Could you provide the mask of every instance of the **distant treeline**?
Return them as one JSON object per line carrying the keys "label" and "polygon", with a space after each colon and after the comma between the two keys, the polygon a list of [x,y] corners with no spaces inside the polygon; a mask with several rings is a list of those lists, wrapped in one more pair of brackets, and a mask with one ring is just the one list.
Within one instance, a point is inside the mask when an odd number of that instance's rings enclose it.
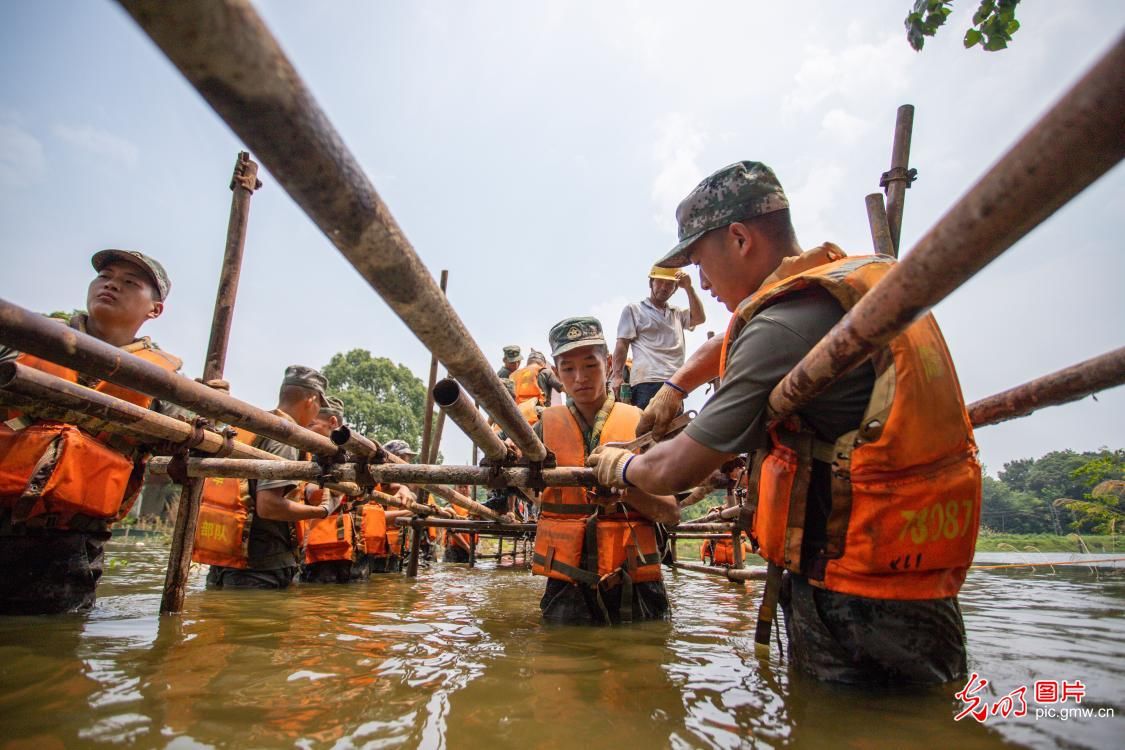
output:
{"label": "distant treeline", "polygon": [[[984,476],[981,527],[997,533],[1022,534],[1112,534],[1125,529],[1125,482],[1125,450],[1102,449],[1095,452],[1054,451],[1036,459],[1022,459],[1006,463],[998,478]],[[705,501],[683,511],[683,520],[690,520],[723,503],[723,494],[717,491]]]}
{"label": "distant treeline", "polygon": [[1125,450],[1102,449],[1096,452],[1053,451],[1037,459],[1022,459],[1006,463],[996,479],[986,476],[983,482],[982,526],[1001,533],[1115,533],[1118,520],[1125,514],[1125,482]]}

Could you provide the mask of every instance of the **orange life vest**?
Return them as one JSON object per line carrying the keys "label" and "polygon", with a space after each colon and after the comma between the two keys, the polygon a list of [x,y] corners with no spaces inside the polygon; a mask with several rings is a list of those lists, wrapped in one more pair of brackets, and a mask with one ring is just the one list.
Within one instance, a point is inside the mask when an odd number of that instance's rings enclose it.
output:
{"label": "orange life vest", "polygon": [[[335,561],[354,561],[355,536],[354,521],[351,513],[338,508],[334,513],[323,519],[301,520],[297,522],[299,544],[304,564]],[[308,504],[319,505],[323,498],[323,493],[330,490],[318,488],[308,500]]]}
{"label": "orange life vest", "polygon": [[238,479],[206,478],[204,485],[192,551],[192,560],[197,563],[243,569],[247,567],[250,521],[253,511],[249,496],[242,495]]}
{"label": "orange life vest", "polygon": [[[603,577],[619,573],[619,580],[634,583],[661,580],[660,560],[653,522],[620,504],[618,512],[606,512],[589,489],[579,487],[549,487],[542,493],[542,505],[537,528],[533,561],[533,573],[573,583],[596,586]],[[557,405],[543,410],[543,443],[555,453],[558,466],[583,466],[586,457],[583,437],[579,426],[565,405]],[[642,411],[630,405],[615,403],[603,428],[599,443],[632,440]]]}
{"label": "orange life vest", "polygon": [[384,507],[374,502],[369,502],[357,508],[357,514],[360,522],[359,543],[361,552],[370,556],[381,557],[388,555],[388,541],[386,517]]}
{"label": "orange life vest", "polygon": [[[73,425],[43,419],[19,430],[0,423],[0,508],[11,509],[15,522],[30,521],[57,529],[89,528],[90,522],[103,525],[125,516],[139,493],[142,475],[141,465],[134,462],[129,442],[105,432],[94,437]],[[122,349],[174,373],[181,365],[180,359],[152,347],[146,339]],[[79,382],[76,371],[27,354],[20,354],[16,361],[73,383]],[[93,389],[146,408],[152,403],[151,397],[101,380]],[[9,411],[9,419],[18,416],[18,412]]]}
{"label": "orange life vest", "polygon": [[[733,541],[729,538],[709,539],[704,541],[701,546],[700,553],[700,560],[706,560],[709,556],[713,565],[720,566],[730,566],[735,565]],[[743,540],[743,559],[752,552],[749,547]]]}
{"label": "orange life vest", "polygon": [[538,377],[541,371],[545,369],[544,365],[537,363],[532,363],[515,371],[509,376],[514,385],[515,399],[518,404],[533,398],[540,406],[546,402],[545,396],[538,383]]}
{"label": "orange life vest", "polygon": [[[245,480],[217,478],[206,478],[201,497],[199,515],[194,537],[191,560],[197,563],[242,569],[248,568],[250,530],[255,510],[254,503]],[[257,447],[263,439],[245,430],[237,430],[234,440]]]}
{"label": "orange life vest", "polygon": [[[770,427],[771,449],[757,452],[753,474],[758,483],[758,503],[752,527],[764,558],[786,569],[806,575],[813,585],[839,592],[872,598],[910,600],[950,597],[959,591],[972,558],[979,525],[981,497],[981,469],[972,430],[950,354],[934,318],[927,313],[872,357],[877,378],[862,422],[831,445],[820,441],[794,417]],[[814,287],[824,288],[848,311],[893,267],[895,260],[884,256],[863,256],[826,263],[764,286],[739,306],[724,339],[722,365],[725,369],[727,349],[747,322],[767,305],[797,291]],[[801,550],[812,458],[831,461],[832,483],[826,547],[811,559],[803,559]]]}
{"label": "orange life vest", "polygon": [[538,402],[530,398],[517,404],[517,409],[531,427],[538,423],[540,419],[538,409],[537,411]]}
{"label": "orange life vest", "polygon": [[[448,532],[444,537],[443,542],[445,546],[458,546],[462,548],[468,553],[471,549],[471,538],[469,534],[458,532]],[[469,511],[461,506],[451,504],[449,507],[453,510],[457,517],[466,518],[469,516]]]}

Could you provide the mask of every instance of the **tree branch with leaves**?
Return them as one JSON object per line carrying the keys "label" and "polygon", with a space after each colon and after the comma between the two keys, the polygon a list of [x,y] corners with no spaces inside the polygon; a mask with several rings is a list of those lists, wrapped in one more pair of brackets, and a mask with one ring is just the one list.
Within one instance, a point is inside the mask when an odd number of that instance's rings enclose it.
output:
{"label": "tree branch with leaves", "polygon": [[[1020,26],[1015,17],[1015,12],[1020,0],[981,0],[972,20],[972,27],[965,32],[963,43],[966,49],[979,45],[986,51],[998,51],[1006,48]],[[904,22],[907,33],[907,39],[913,49],[922,51],[926,37],[933,37],[952,12],[952,0],[917,0]]]}

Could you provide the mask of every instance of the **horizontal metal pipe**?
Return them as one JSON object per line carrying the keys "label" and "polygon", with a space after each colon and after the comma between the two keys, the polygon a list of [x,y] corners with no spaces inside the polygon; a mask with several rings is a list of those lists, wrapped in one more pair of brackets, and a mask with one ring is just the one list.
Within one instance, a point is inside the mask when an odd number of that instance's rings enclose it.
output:
{"label": "horizontal metal pipe", "polygon": [[[478,484],[486,484],[491,474],[489,467],[400,464],[359,465],[346,463],[330,466],[328,473],[337,481],[355,481],[360,476],[368,476],[377,483],[421,484],[432,490],[436,482],[443,484],[473,484],[473,481],[461,481],[466,477],[479,479]],[[188,476],[218,476],[234,478],[316,480],[324,471],[316,462],[290,461],[275,461],[268,464],[246,460],[214,459],[201,459],[188,460]],[[551,469],[542,471],[542,478],[546,486],[593,486],[591,470],[567,467],[560,469]],[[506,487],[527,487],[531,481],[530,472],[525,468],[500,469],[499,475]],[[454,492],[453,496],[473,504],[465,508],[478,514],[478,507],[489,514],[496,515],[493,511]],[[166,461],[153,458],[151,471],[163,473]],[[453,504],[462,504],[450,499]]]}
{"label": "horizontal metal pipe", "polygon": [[731,536],[730,533],[700,533],[696,532],[688,533],[679,533],[673,528],[668,530],[669,535],[677,539],[696,539],[700,540],[709,539],[724,539],[729,540]]}
{"label": "horizontal metal pipe", "polygon": [[[15,362],[0,363],[0,390],[24,400],[26,407],[33,416],[76,424],[92,432],[113,432],[149,443],[162,442],[182,443],[192,437],[193,427],[182,421],[92,389],[75,384],[44,372]],[[203,439],[194,449],[214,454],[223,448],[224,436],[212,430],[203,430]],[[237,458],[255,458],[269,460],[273,455],[234,440],[231,456]],[[81,422],[70,417],[86,417]]]}
{"label": "horizontal metal pipe", "polygon": [[981,427],[1028,415],[1038,409],[1070,402],[1105,389],[1125,384],[1125,346],[972,403],[968,408],[969,417],[974,427]]}
{"label": "horizontal metal pipe", "polygon": [[542,461],[548,453],[522,416],[478,345],[439,288],[357,162],[253,7],[245,0],[169,3],[158,0],[120,0],[123,7],[249,148],[299,206],[433,354],[474,395],[530,461]]}
{"label": "horizontal metal pipe", "polygon": [[734,582],[741,582],[759,580],[765,580],[767,568],[763,567],[745,568],[729,568],[718,566],[710,566],[699,564],[674,562],[670,564],[673,568],[725,577]]}
{"label": "horizontal metal pipe", "polygon": [[842,375],[887,344],[921,316],[1120,161],[1125,153],[1125,99],[1125,37],[1119,37],[1110,50],[995,164],[867,295],[838,323],[772,391],[769,402],[772,413],[780,417],[794,413]]}
{"label": "horizontal metal pipe", "polygon": [[[420,484],[427,491],[479,516],[497,521],[501,520],[502,516],[472,499],[456,491],[451,487],[440,484],[431,484],[429,479],[414,481],[399,479],[374,479],[379,482],[387,481],[403,484]],[[331,440],[336,444],[354,446],[359,455],[373,459],[382,449],[378,443],[354,432],[345,425],[338,428],[331,433]],[[395,466],[408,467],[413,465],[389,452],[383,451],[384,460]],[[449,484],[473,484],[473,482],[450,481]]]}
{"label": "horizontal metal pipe", "polygon": [[[465,519],[445,519],[429,517],[417,520],[419,525],[427,527],[452,529],[452,530],[481,535],[486,535],[490,532],[498,532],[505,531],[521,533],[534,532],[538,526],[534,523],[499,523],[483,521],[472,521]],[[410,519],[403,518],[394,520],[397,525],[406,525],[410,524]]]}
{"label": "horizontal metal pipe", "polygon": [[692,506],[706,499],[717,487],[721,479],[726,479],[720,474],[714,472],[711,476],[705,479],[703,483],[692,490],[686,498],[679,502],[679,508],[682,509]]}
{"label": "horizontal metal pipe", "polygon": [[448,416],[483,452],[491,462],[500,462],[509,459],[509,449],[487,423],[472,400],[456,381],[450,377],[436,382],[432,392],[435,402]]}
{"label": "horizontal metal pipe", "polygon": [[694,519],[693,523],[708,523],[726,521],[732,521],[739,518],[743,512],[743,506],[733,506],[713,511],[699,518]]}
{"label": "horizontal metal pipe", "polygon": [[4,300],[0,300],[0,342],[18,350],[142,393],[181,405],[196,413],[227,424],[234,425],[315,454],[334,455],[338,450],[330,440],[271,413],[208,387],[177,373],[171,373],[158,366],[100,340]]}
{"label": "horizontal metal pipe", "polygon": [[377,491],[373,491],[369,494],[382,503],[410,510],[419,516],[425,516],[436,515],[451,518],[456,518],[455,514],[446,508],[419,503],[415,501],[407,500]]}
{"label": "horizontal metal pipe", "polygon": [[682,523],[677,526],[669,528],[678,532],[704,532],[729,533],[735,529],[734,525],[729,523],[703,523],[689,522],[687,523]]}

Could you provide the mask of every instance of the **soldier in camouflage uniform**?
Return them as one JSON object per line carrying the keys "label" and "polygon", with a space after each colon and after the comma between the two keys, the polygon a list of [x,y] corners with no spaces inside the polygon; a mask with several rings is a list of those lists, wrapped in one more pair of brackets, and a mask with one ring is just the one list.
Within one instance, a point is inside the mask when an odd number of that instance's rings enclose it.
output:
{"label": "soldier in camouflage uniform", "polygon": [[[363,555],[354,560],[329,560],[310,563],[304,562],[303,555],[299,559],[299,581],[303,583],[346,583],[366,579],[370,574],[370,562]],[[339,398],[326,395],[326,405],[322,407],[308,429],[327,438],[336,429],[344,425],[344,404]],[[314,483],[307,483],[304,488],[306,503],[315,502],[314,493],[320,488]]]}
{"label": "soldier in camouflage uniform", "polygon": [[[843,316],[843,308],[825,289],[812,286],[777,301],[754,316],[727,345],[726,364],[720,387],[695,420],[682,433],[634,458],[617,448],[602,448],[589,458],[601,484],[613,487],[636,486],[651,492],[679,491],[693,486],[735,455],[761,450],[769,445],[767,401],[773,388]],[[823,680],[859,684],[935,684],[963,678],[967,668],[963,624],[956,597],[930,599],[876,598],[848,594],[810,584],[811,565],[798,574],[786,570],[780,591],[792,664],[800,671]],[[746,161],[729,165],[704,180],[677,208],[680,243],[657,264],[664,267],[699,266],[701,284],[732,311],[772,281],[843,258],[841,251],[829,244],[802,254],[790,219],[788,201],[773,171],[761,163]],[[800,410],[797,416],[816,433],[817,439],[831,444],[863,422],[876,379],[869,361],[849,372]],[[829,531],[829,509],[834,509],[832,465],[813,456],[799,553],[803,562],[824,559]],[[654,433],[663,433],[667,423],[678,412],[686,390],[666,384],[645,411]],[[675,383],[704,382],[718,372],[691,373],[707,377],[689,378],[684,367],[671,380]],[[648,426],[642,417],[640,432]]]}
{"label": "soldier in camouflage uniform", "polygon": [[[103,572],[104,545],[110,536],[108,521],[89,522],[86,529],[57,529],[46,523],[48,516],[33,516],[25,520],[14,518],[15,498],[0,498],[0,589],[0,614],[47,614],[87,610],[94,605],[96,586]],[[111,249],[98,252],[90,259],[97,275],[88,287],[87,312],[72,316],[66,325],[129,352],[160,351],[148,337],[136,337],[144,322],[160,316],[171,284],[163,265],[140,252]],[[23,416],[0,425],[0,431],[11,437],[35,422]],[[109,439],[110,447],[135,459],[141,458],[135,447],[115,437]],[[41,483],[63,459],[51,460],[40,460]],[[22,360],[20,352],[0,345],[0,361]],[[148,407],[162,413],[174,412],[173,405],[152,400]],[[100,381],[78,373],[78,383],[96,389]],[[180,359],[162,352],[169,369],[179,369]],[[139,484],[130,481],[123,504],[139,490]],[[31,491],[37,480],[34,476],[27,489]]]}
{"label": "soldier in camouflage uniform", "polygon": [[497,371],[497,376],[503,379],[509,379],[512,373],[519,369],[522,358],[521,348],[517,345],[508,345],[503,347],[503,363]]}
{"label": "soldier in camouflage uniform", "polygon": [[[249,559],[247,569],[212,565],[207,576],[207,586],[217,588],[285,589],[289,587],[298,570],[294,523],[301,520],[327,519],[339,506],[342,496],[338,493],[327,493],[327,499],[319,505],[308,505],[301,501],[292,500],[288,496],[299,484],[294,480],[276,479],[272,480],[250,480],[249,487],[254,506],[249,535]],[[286,369],[279,392],[278,407],[270,413],[304,427],[312,425],[322,408],[330,406],[324,393],[328,382],[316,369],[300,365],[291,365]],[[299,452],[297,448],[260,436],[252,445],[286,460],[299,460]]]}

